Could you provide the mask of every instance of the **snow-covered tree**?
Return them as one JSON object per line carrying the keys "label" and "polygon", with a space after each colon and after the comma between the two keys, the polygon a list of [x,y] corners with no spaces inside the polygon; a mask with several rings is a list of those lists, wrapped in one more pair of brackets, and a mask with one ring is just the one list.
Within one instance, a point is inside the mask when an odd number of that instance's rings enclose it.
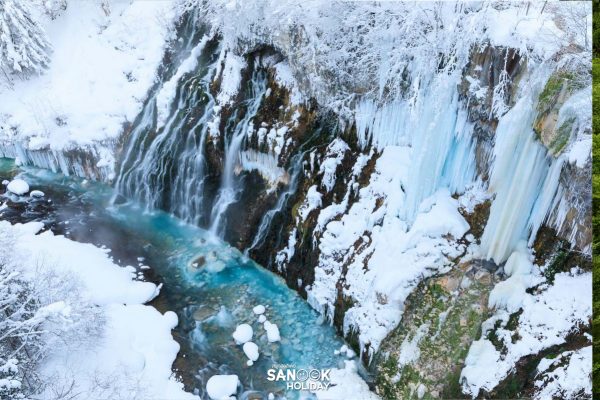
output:
{"label": "snow-covered tree", "polygon": [[0,265],[0,398],[10,398],[15,399],[24,398],[38,387],[39,383],[35,375],[35,365],[42,355],[41,326],[45,318],[43,314],[36,312],[39,306],[33,291],[30,286],[25,280],[21,279],[16,271],[11,271],[4,265]]}
{"label": "snow-covered tree", "polygon": [[37,3],[39,3],[39,7],[44,10],[45,13],[53,20],[57,18],[60,14],[66,10],[68,5],[67,0],[36,0]]}
{"label": "snow-covered tree", "polygon": [[34,273],[25,274],[25,270],[31,270],[31,265],[24,269],[21,260],[14,259],[16,239],[0,227],[0,400],[9,399],[26,399],[44,391],[52,392],[55,398],[67,398],[72,388],[64,385],[64,380],[51,380],[48,376],[40,377],[38,371],[46,356],[54,351],[73,350],[79,346],[88,347],[97,340],[103,329],[105,322],[103,310],[81,296],[79,290],[82,284],[76,277],[59,273],[41,263],[33,267]]}
{"label": "snow-covered tree", "polygon": [[33,11],[27,1],[15,0],[0,0],[0,67],[6,76],[10,74],[18,74],[25,76],[35,73],[41,73],[49,64],[51,47],[44,31],[40,26],[39,22],[35,20]]}

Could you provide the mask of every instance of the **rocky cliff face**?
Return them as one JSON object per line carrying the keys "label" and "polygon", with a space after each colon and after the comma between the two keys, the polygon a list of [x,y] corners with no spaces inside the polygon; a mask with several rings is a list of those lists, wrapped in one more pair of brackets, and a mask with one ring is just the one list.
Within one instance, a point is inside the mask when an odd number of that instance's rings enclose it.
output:
{"label": "rocky cliff face", "polygon": [[[94,151],[42,155],[8,146],[1,147],[6,156],[18,155],[22,162],[113,182],[122,202],[133,197],[151,208],[161,208],[216,233],[280,276],[331,321],[375,374],[374,389],[385,398],[540,395],[554,376],[569,367],[590,348],[590,312],[586,307],[590,273],[591,216],[589,83],[585,75],[562,62],[565,52],[541,60],[519,49],[490,42],[469,46],[464,66],[450,67],[452,56],[441,54],[437,72],[425,77],[402,72],[400,96],[378,102],[354,86],[355,97],[341,113],[324,103],[324,92],[315,97],[306,76],[319,73],[312,63],[304,76],[298,77],[299,57],[289,50],[304,39],[291,31],[268,44],[249,41],[235,49],[205,29],[197,29],[179,52],[166,58],[181,61],[163,72],[139,116],[114,147],[118,171],[114,178],[97,165]],[[542,333],[534,322],[535,315],[546,315]],[[487,375],[477,372],[492,364],[499,367]],[[553,388],[555,395],[569,388]],[[562,297],[564,308],[553,302]]]}

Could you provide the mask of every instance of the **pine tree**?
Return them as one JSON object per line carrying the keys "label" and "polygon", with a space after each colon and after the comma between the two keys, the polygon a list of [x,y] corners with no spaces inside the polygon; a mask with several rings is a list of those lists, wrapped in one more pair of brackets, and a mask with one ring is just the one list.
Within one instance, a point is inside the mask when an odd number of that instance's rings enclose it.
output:
{"label": "pine tree", "polygon": [[0,0],[0,67],[5,75],[16,74],[23,76],[28,76],[34,73],[41,73],[48,65],[50,60],[49,55],[51,47],[44,31],[34,17],[27,1],[15,0]]}

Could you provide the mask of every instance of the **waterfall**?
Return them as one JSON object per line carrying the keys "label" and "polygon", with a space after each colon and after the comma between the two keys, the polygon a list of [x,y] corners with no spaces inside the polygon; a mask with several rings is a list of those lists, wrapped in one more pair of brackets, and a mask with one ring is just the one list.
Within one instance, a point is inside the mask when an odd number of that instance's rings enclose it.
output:
{"label": "waterfall", "polygon": [[267,211],[262,218],[252,243],[245,251],[245,254],[248,255],[249,251],[263,244],[267,234],[270,231],[273,219],[283,208],[287,203],[288,199],[296,192],[299,176],[302,169],[302,161],[306,152],[302,152],[293,156],[290,164],[292,169],[291,178],[285,190],[280,195],[275,206],[271,210]]}
{"label": "waterfall", "polygon": [[[134,199],[144,204],[147,210],[163,209],[190,223],[206,226],[218,236],[223,236],[227,222],[226,217],[228,208],[238,201],[242,187],[237,176],[241,165],[240,154],[246,138],[254,130],[254,120],[267,90],[266,73],[259,68],[255,68],[244,95],[244,99],[228,109],[227,119],[222,132],[211,132],[215,129],[221,129],[214,119],[219,119],[223,105],[211,92],[211,85],[221,74],[222,51],[208,35],[195,42],[189,40],[182,51],[187,54],[167,79],[157,85],[134,124],[123,152],[120,170],[115,182],[116,192],[114,202],[121,196]],[[206,181],[208,176],[206,154],[206,146],[210,139],[214,145],[218,143],[219,135],[223,142],[223,158],[222,171],[212,171],[212,175],[220,174],[220,185],[214,198],[207,194]]]}
{"label": "waterfall", "polygon": [[209,45],[209,40],[206,36],[191,50],[188,58],[183,61],[171,79],[165,82],[148,100],[130,135],[129,143],[126,148],[118,177],[115,185],[117,193],[140,201],[149,209],[162,208],[189,222],[200,223],[203,207],[204,147],[208,130],[208,123],[213,113],[214,100],[209,90],[209,85],[213,77],[217,52]]}
{"label": "waterfall", "polygon": [[222,237],[226,222],[225,217],[226,212],[229,207],[238,200],[238,195],[241,188],[235,178],[234,171],[240,160],[240,149],[244,140],[247,136],[254,129],[252,123],[262,101],[267,89],[266,78],[265,73],[261,71],[254,71],[250,83],[252,96],[245,101],[246,111],[240,121],[236,123],[238,116],[238,108],[232,115],[226,125],[226,127],[234,126],[232,131],[229,135],[227,127],[223,136],[225,144],[224,145],[224,165],[221,177],[221,185],[212,209],[211,216],[210,231]]}

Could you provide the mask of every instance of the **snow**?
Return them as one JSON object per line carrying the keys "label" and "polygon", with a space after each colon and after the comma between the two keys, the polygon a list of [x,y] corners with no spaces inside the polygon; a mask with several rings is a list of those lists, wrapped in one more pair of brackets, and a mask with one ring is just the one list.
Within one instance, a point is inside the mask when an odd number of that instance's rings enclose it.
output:
{"label": "snow", "polygon": [[36,198],[40,198],[45,196],[45,193],[39,190],[33,190],[30,192],[30,196]]}
{"label": "snow", "polygon": [[373,400],[380,399],[377,395],[371,391],[366,383],[358,374],[357,369],[357,365],[355,361],[344,361],[345,367],[340,369],[335,368],[331,370],[330,379],[331,386],[326,390],[321,390],[313,392],[319,400],[343,400],[350,399]]}
{"label": "snow", "polygon": [[583,168],[585,166],[591,155],[592,141],[591,135],[590,137],[584,138],[580,140],[575,141],[572,145],[568,153],[568,157],[569,163],[574,164],[579,168]]}
{"label": "snow", "polygon": [[272,323],[269,321],[265,321],[263,325],[265,330],[267,334],[267,338],[270,343],[277,342],[281,340],[280,334],[278,326],[274,323]]}
{"label": "snow", "polygon": [[257,315],[259,315],[264,314],[265,310],[265,306],[261,305],[256,305],[258,306],[253,307],[253,313]]}
{"label": "snow", "polygon": [[407,336],[401,345],[399,355],[398,361],[398,365],[399,369],[404,366],[409,364],[417,360],[420,356],[420,352],[419,343],[424,336],[429,330],[429,324],[422,324],[417,330],[414,336],[410,340]]}
{"label": "snow", "polygon": [[300,91],[296,80],[293,75],[293,71],[288,63],[284,61],[274,64],[276,82],[280,85],[290,90],[290,101],[292,105],[296,105],[302,103],[304,99]]}
{"label": "snow", "polygon": [[220,91],[217,97],[218,104],[225,105],[233,101],[233,96],[237,94],[241,84],[241,71],[246,67],[246,63],[242,57],[238,56],[231,52],[228,52],[225,57],[221,80]]}
{"label": "snow", "polygon": [[[496,309],[496,313],[482,324],[482,336],[471,345],[461,375],[463,390],[474,397],[483,389],[489,391],[508,375],[518,361],[525,356],[538,353],[547,348],[564,343],[568,334],[577,330],[579,325],[586,325],[591,317],[592,307],[592,284],[591,273],[574,270],[568,273],[564,272],[555,275],[553,285],[541,284],[544,280],[531,260],[531,255],[522,241],[518,248],[509,258],[505,266],[509,278],[497,284],[490,294],[489,305]],[[518,316],[518,338],[513,337],[514,332],[506,328],[510,315],[520,310],[523,312]],[[505,349],[501,353],[487,338],[488,332],[493,330]],[[532,293],[528,293],[527,289],[541,285]]]}
{"label": "snow", "polygon": [[259,323],[263,323],[267,320],[265,315],[261,315],[258,317],[258,321]]}
{"label": "snow", "polygon": [[[171,0],[145,1],[130,1],[116,0],[109,3],[110,14],[106,15],[98,2],[74,1],[55,20],[45,19],[43,24],[54,49],[49,68],[45,73],[27,80],[15,80],[13,87],[0,87],[0,94],[3,100],[0,106],[0,138],[16,143],[23,142],[28,149],[40,149],[49,148],[59,150],[80,146],[86,146],[116,138],[122,131],[124,122],[133,121],[140,110],[148,90],[155,81],[157,68],[162,59],[168,38],[172,31],[175,14]],[[113,165],[112,154],[106,151],[103,162]],[[14,137],[13,128],[17,130],[19,136]]]}
{"label": "snow", "polygon": [[518,244],[518,250],[514,252],[508,259],[504,267],[504,272],[509,278],[495,285],[489,297],[489,305],[497,309],[502,308],[511,313],[517,312],[523,305],[526,299],[526,290],[531,287],[540,282],[540,277],[534,274],[534,266],[532,263],[533,256],[528,253],[525,241]]}
{"label": "snow", "polygon": [[322,195],[318,191],[316,185],[312,185],[307,191],[305,200],[299,209],[299,214],[303,222],[307,218],[310,212],[322,206]]}
{"label": "snow", "polygon": [[243,344],[250,341],[252,338],[253,334],[253,330],[251,326],[247,324],[241,324],[236,327],[236,328],[232,336],[234,336],[233,337],[237,344]]}
{"label": "snow", "polygon": [[282,271],[285,264],[289,262],[295,253],[295,247],[297,240],[296,236],[297,234],[297,229],[293,228],[288,238],[288,242],[286,247],[278,252],[276,256],[276,260],[279,270]]}
{"label": "snow", "polygon": [[21,179],[13,179],[7,186],[7,190],[17,195],[23,195],[29,192],[29,187],[28,183]]}
{"label": "snow", "polygon": [[222,400],[231,398],[237,391],[237,387],[239,384],[239,379],[237,375],[214,375],[207,381],[206,388],[209,397],[213,400]]}
{"label": "snow", "polygon": [[248,359],[253,362],[257,360],[259,356],[259,351],[258,347],[255,343],[251,342],[245,342],[243,346],[243,350]]}
{"label": "snow", "polygon": [[[45,263],[53,265],[54,270],[66,274],[76,274],[85,286],[88,295],[95,304],[104,305],[116,303],[129,304],[143,304],[156,296],[156,285],[149,282],[132,282],[135,278],[134,268],[118,268],[109,256],[109,250],[98,248],[90,244],[83,244],[69,240],[62,236],[54,235],[50,230],[34,235],[43,228],[43,223],[31,223],[24,225],[15,225],[13,230],[23,232],[18,241],[18,247],[27,252],[21,262],[35,266],[43,254]],[[107,290],[108,286],[112,290]]]}
{"label": "snow", "polygon": [[560,127],[567,123],[572,125],[570,134],[575,137],[569,147],[565,152],[570,163],[575,165],[579,168],[583,168],[591,157],[592,136],[590,131],[592,112],[592,98],[591,87],[585,87],[572,94],[565,102],[560,109],[558,120],[555,126]]}
{"label": "snow", "polygon": [[[13,259],[27,279],[35,279],[42,272],[55,274],[66,292],[62,294],[54,293],[66,299],[75,291],[80,291],[80,302],[89,301],[106,322],[99,318],[93,320],[100,332],[100,336],[82,345],[73,340],[57,341],[51,352],[41,366],[39,372],[50,385],[39,398],[53,398],[54,390],[61,390],[73,384],[74,399],[97,398],[131,398],[133,394],[150,399],[193,399],[197,397],[183,391],[183,385],[174,379],[171,367],[180,347],[172,338],[171,331],[179,322],[173,311],[162,314],[152,307],[143,304],[156,296],[158,288],[153,283],[137,281],[133,268],[121,268],[110,259],[108,251],[88,244],[78,243],[48,231],[38,233],[43,227],[43,223],[34,223],[11,225],[5,221],[0,221],[1,238],[14,237]],[[58,313],[69,320],[75,306],[81,306],[65,300],[57,300],[43,306],[42,312]]]}
{"label": "snow", "polygon": [[582,393],[587,397],[592,398],[592,383],[591,379],[592,361],[592,346],[588,346],[574,351],[567,351],[552,359],[544,358],[539,364],[537,368],[537,375],[535,384],[536,390],[534,398],[538,400],[553,398],[578,398]]}
{"label": "snow", "polygon": [[327,192],[331,191],[335,182],[336,176],[336,172],[344,157],[345,152],[349,150],[348,146],[341,138],[335,138],[328,146],[326,151],[325,158],[322,162],[320,167],[320,171],[323,175],[321,181],[324,188]]}
{"label": "snow", "polygon": [[169,115],[172,102],[176,95],[177,87],[182,77],[195,70],[198,64],[198,59],[210,38],[209,36],[204,36],[196,46],[191,51],[189,56],[181,63],[173,76],[166,82],[162,86],[156,96],[157,118],[157,129],[163,127]]}
{"label": "snow", "polygon": [[[380,343],[399,322],[404,301],[420,280],[437,272],[442,272],[452,264],[451,258],[461,254],[463,247],[454,242],[465,234],[470,227],[458,211],[459,204],[447,189],[441,189],[425,200],[420,208],[412,226],[403,218],[406,196],[402,188],[409,179],[411,149],[403,146],[387,146],[378,159],[369,184],[358,192],[358,200],[346,211],[347,194],[341,203],[332,205],[321,211],[315,235],[320,235],[319,245],[320,255],[313,285],[307,291],[309,303],[332,319],[338,293],[336,283],[344,278],[344,295],[352,298],[353,306],[346,312],[344,320],[344,332],[359,331],[361,352],[368,348],[371,355],[376,351]],[[366,163],[368,156],[357,160],[359,167],[354,169],[347,187],[352,188],[356,178]],[[330,209],[338,206],[342,215],[334,220]],[[348,271],[342,276],[345,266]],[[364,267],[367,259],[368,269]]]}

